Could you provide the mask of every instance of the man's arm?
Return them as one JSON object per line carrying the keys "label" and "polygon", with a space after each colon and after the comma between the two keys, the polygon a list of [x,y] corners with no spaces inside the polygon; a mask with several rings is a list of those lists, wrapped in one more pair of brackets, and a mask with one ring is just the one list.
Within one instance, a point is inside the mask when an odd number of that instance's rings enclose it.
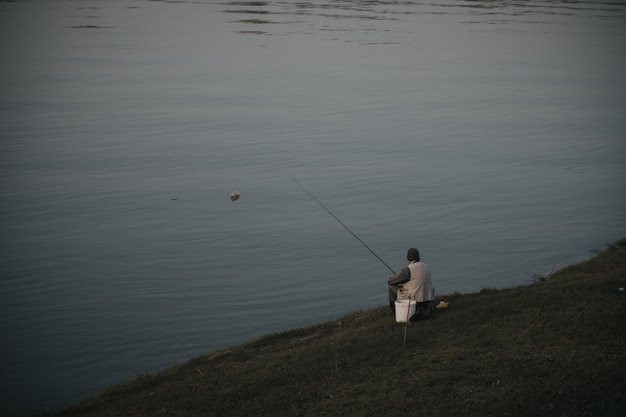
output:
{"label": "man's arm", "polygon": [[410,271],[408,267],[403,267],[398,274],[395,275],[388,278],[388,285],[399,285],[408,282],[410,279]]}

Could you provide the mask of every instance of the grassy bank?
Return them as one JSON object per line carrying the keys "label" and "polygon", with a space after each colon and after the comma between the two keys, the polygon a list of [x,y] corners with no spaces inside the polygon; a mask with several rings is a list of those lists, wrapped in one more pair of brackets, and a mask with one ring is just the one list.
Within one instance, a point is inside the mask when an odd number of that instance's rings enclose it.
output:
{"label": "grassy bank", "polygon": [[473,294],[455,294],[439,298],[450,303],[435,319],[410,324],[404,346],[404,325],[394,322],[386,307],[354,313],[335,321],[264,337],[252,342],[196,358],[184,364],[153,375],[140,376],[134,381],[110,388],[99,395],[63,410],[44,414],[48,416],[409,416],[613,416],[626,415],[626,332],[624,326],[626,315],[626,294],[618,289],[626,286],[626,240],[621,240],[587,261],[563,269],[548,276],[534,276],[531,284],[507,290],[486,290]]}

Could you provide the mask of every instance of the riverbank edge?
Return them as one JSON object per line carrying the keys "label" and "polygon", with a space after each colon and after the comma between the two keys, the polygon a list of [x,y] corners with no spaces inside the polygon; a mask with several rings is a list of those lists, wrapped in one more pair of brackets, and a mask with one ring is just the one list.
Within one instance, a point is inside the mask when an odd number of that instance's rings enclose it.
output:
{"label": "riverbank edge", "polygon": [[445,295],[436,299],[450,304],[433,319],[410,324],[395,323],[386,306],[352,313],[338,319],[310,326],[267,335],[255,340],[194,358],[185,363],[154,374],[137,375],[135,380],[115,386],[65,409],[44,413],[40,416],[323,416],[327,415],[376,416],[421,415],[438,416],[463,415],[500,416],[623,415],[626,411],[626,355],[624,351],[626,336],[622,323],[626,314],[624,288],[626,284],[626,239],[621,239],[587,260],[546,275],[532,274],[528,285],[505,289],[484,289],[476,293]]}

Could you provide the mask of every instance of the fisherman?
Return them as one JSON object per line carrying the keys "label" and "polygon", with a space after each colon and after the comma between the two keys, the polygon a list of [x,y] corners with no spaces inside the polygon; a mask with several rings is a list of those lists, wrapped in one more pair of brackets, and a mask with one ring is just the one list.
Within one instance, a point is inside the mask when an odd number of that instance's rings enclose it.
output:
{"label": "fisherman", "polygon": [[434,291],[432,286],[430,269],[428,265],[420,261],[420,255],[418,249],[414,248],[409,248],[407,252],[407,259],[408,265],[402,268],[399,273],[388,278],[388,287],[389,303],[392,314],[395,314],[395,300],[416,300],[416,314],[413,318],[417,316],[419,312],[426,314],[423,315],[428,316],[431,301],[434,300]]}

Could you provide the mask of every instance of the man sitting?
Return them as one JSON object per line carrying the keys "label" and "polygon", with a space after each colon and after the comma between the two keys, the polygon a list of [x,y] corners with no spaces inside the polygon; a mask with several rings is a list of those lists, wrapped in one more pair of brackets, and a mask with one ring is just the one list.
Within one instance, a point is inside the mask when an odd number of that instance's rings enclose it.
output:
{"label": "man sitting", "polygon": [[429,307],[430,303],[434,298],[434,292],[432,286],[430,269],[428,265],[420,261],[419,251],[415,248],[409,248],[407,254],[408,265],[402,268],[399,273],[388,278],[388,288],[389,302],[392,314],[395,314],[395,300],[416,300],[416,315],[420,312],[429,313]]}

